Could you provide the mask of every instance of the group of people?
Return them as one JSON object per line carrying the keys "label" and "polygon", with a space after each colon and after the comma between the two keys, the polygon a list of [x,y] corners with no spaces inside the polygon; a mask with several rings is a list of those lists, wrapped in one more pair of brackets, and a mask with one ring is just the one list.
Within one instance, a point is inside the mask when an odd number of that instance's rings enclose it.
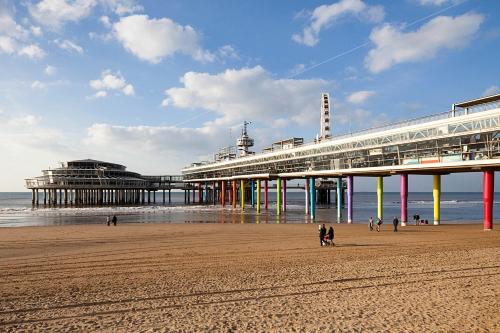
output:
{"label": "group of people", "polygon": [[[393,231],[396,232],[397,232],[397,227],[399,223],[399,219],[395,216],[393,220]],[[380,231],[380,227],[383,223],[382,219],[378,218],[377,217],[376,230],[378,232]],[[368,223],[369,221],[369,230],[372,231],[373,231],[374,227],[373,226],[373,217],[370,217]]]}
{"label": "group of people", "polygon": [[110,225],[112,222],[115,227],[117,224],[117,219],[116,215],[113,215],[113,217],[107,216],[107,226],[111,226]]}
{"label": "group of people", "polygon": [[415,223],[415,225],[426,224],[428,224],[428,220],[426,220],[420,219],[420,215],[418,213],[413,215],[413,219]]}
{"label": "group of people", "polygon": [[319,230],[320,246],[332,245],[333,246],[334,245],[333,241],[334,237],[334,230],[332,226],[331,225],[327,232],[327,230],[325,224],[323,224],[319,226]]}

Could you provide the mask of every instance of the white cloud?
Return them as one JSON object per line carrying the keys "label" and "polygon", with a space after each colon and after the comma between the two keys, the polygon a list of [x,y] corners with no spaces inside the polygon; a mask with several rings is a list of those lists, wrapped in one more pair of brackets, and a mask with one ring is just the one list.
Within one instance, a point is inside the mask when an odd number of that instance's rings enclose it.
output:
{"label": "white cloud", "polygon": [[451,3],[457,3],[464,0],[419,0],[419,3],[422,5],[429,5],[440,6],[444,4]]}
{"label": "white cloud", "polygon": [[385,15],[383,7],[378,5],[372,6],[366,4],[361,0],[342,0],[329,5],[322,5],[314,9],[309,18],[310,22],[309,25],[304,28],[302,34],[294,34],[292,38],[295,42],[309,46],[313,46],[317,44],[319,40],[319,34],[321,30],[328,27],[340,19],[347,16],[352,15],[356,16],[359,20],[369,22],[377,23],[382,21]]}
{"label": "white cloud", "polygon": [[30,32],[22,26],[16,23],[15,19],[12,16],[7,8],[5,8],[0,2],[0,35],[3,35],[22,40],[27,38]]}
{"label": "white cloud", "polygon": [[355,104],[359,104],[363,103],[368,99],[374,95],[375,95],[375,92],[373,91],[363,90],[364,91],[359,91],[351,93],[348,97],[347,100],[351,103]]}
{"label": "white cloud", "polygon": [[131,84],[127,84],[123,89],[123,93],[128,96],[132,96],[135,95],[135,91],[133,86]]}
{"label": "white cloud", "polygon": [[62,40],[56,39],[54,42],[62,49],[66,50],[66,51],[75,53],[82,54],[84,51],[82,47],[75,43],[71,41],[66,39],[61,41]]}
{"label": "white cloud", "polygon": [[206,73],[188,72],[181,79],[183,87],[166,89],[166,97],[161,105],[168,107],[173,106],[180,108],[189,108],[210,110],[221,116],[213,123],[224,125],[237,123],[246,120],[269,122],[280,118],[289,119],[301,125],[315,120],[319,116],[318,105],[321,92],[328,91],[333,83],[318,79],[297,80],[291,79],[274,79],[271,74],[259,66],[252,68],[227,70],[221,73],[213,75]]}
{"label": "white cloud", "polygon": [[455,17],[440,16],[433,19],[422,26],[418,30],[410,32],[403,32],[401,28],[396,27],[389,24],[374,29],[370,35],[370,40],[375,44],[375,48],[370,50],[365,60],[365,65],[371,72],[376,73],[386,70],[397,64],[407,62],[415,62],[434,57],[441,49],[454,49],[466,46],[477,32],[484,19],[483,15],[477,14],[470,13]]}
{"label": "white cloud", "polygon": [[101,16],[99,20],[103,26],[107,28],[111,28],[112,25],[109,17],[107,16]]}
{"label": "white cloud", "polygon": [[38,90],[42,90],[46,88],[46,85],[43,83],[39,81],[34,81],[31,86],[32,89]]}
{"label": "white cloud", "polygon": [[28,8],[32,17],[41,24],[54,29],[58,29],[68,22],[77,22],[91,14],[92,9],[97,5],[97,0],[43,0],[35,4],[30,4]]}
{"label": "white cloud", "polygon": [[482,96],[488,96],[498,94],[500,93],[500,87],[495,85],[493,85],[486,89],[482,94]]}
{"label": "white cloud", "polygon": [[146,15],[133,15],[131,16],[123,17],[113,25],[113,30],[116,38],[123,46],[128,51],[140,59],[148,61],[152,63],[158,63],[164,58],[172,55],[177,52],[189,55],[196,60],[204,62],[210,62],[215,60],[215,55],[201,48],[199,43],[200,35],[189,25],[183,26],[167,18],[155,19],[151,19]]}
{"label": "white cloud", "polygon": [[48,65],[46,66],[44,71],[46,75],[51,76],[56,74],[57,72],[57,68],[54,66]]}
{"label": "white cloud", "polygon": [[[106,160],[120,161],[126,164],[128,169],[140,172],[144,174],[165,174],[171,173],[178,174],[181,169],[191,163],[206,159],[220,147],[227,146],[230,138],[222,135],[224,129],[206,126],[198,128],[182,128],[171,126],[122,126],[107,124],[95,124],[87,129],[87,136],[84,142],[84,148],[91,151],[95,157],[103,156]],[[134,154],[129,153],[134,150]]]}
{"label": "white cloud", "polygon": [[16,51],[18,47],[16,41],[10,37],[6,36],[0,36],[0,53],[12,54]]}
{"label": "white cloud", "polygon": [[104,98],[107,97],[107,92],[102,90],[97,92],[91,97],[96,99],[100,98]]}
{"label": "white cloud", "polygon": [[3,53],[11,55],[15,54],[35,59],[41,58],[45,56],[45,52],[37,45],[29,42],[30,34],[36,35],[36,30],[31,31],[16,23],[16,22],[6,7],[0,3],[0,54]]}
{"label": "white cloud", "polygon": [[9,119],[8,124],[12,126],[32,126],[36,125],[41,121],[41,117],[40,116],[32,115],[24,115],[26,116],[11,117],[13,118]]}
{"label": "white cloud", "polygon": [[137,4],[136,0],[42,0],[35,4],[31,4],[27,7],[32,17],[41,24],[52,29],[58,30],[68,23],[73,22],[78,22],[88,17],[96,6],[100,5],[120,16],[142,11],[143,7]]}
{"label": "white cloud", "polygon": [[218,49],[218,55],[222,58],[239,59],[239,56],[236,50],[230,45],[224,45]]}
{"label": "white cloud", "polygon": [[89,83],[90,87],[94,89],[94,90],[98,90],[94,96],[94,98],[102,98],[108,96],[107,91],[111,91],[120,92],[128,96],[132,96],[135,94],[134,87],[130,84],[127,83],[125,79],[120,72],[114,73],[109,69],[102,72],[100,79],[92,80]]}
{"label": "white cloud", "polygon": [[31,25],[30,30],[33,35],[38,37],[42,35],[43,34],[42,31],[41,27],[36,26],[32,26]]}
{"label": "white cloud", "polygon": [[30,44],[30,45],[23,46],[18,52],[19,56],[20,55],[26,56],[33,59],[39,59],[45,57],[45,51],[41,49],[38,45],[34,44]]}

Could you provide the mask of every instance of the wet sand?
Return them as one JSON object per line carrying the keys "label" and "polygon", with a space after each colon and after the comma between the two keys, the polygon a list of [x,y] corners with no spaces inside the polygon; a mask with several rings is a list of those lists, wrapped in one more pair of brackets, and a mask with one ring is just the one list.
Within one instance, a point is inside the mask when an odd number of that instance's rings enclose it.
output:
{"label": "wet sand", "polygon": [[500,231],[483,232],[481,225],[409,226],[394,234],[386,224],[380,233],[368,231],[366,225],[336,225],[336,247],[319,247],[317,224],[154,224],[136,225],[110,227],[99,225],[10,228],[0,228],[0,332],[37,331],[80,331],[129,332],[142,331],[181,332],[392,332],[500,332]]}

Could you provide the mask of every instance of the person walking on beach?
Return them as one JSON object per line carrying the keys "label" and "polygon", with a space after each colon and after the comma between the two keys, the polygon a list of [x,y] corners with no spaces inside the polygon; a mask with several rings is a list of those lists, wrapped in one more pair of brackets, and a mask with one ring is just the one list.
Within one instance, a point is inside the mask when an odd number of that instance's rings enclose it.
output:
{"label": "person walking on beach", "polygon": [[115,227],[117,224],[117,218],[115,214],[112,219],[112,222]]}
{"label": "person walking on beach", "polygon": [[370,217],[369,220],[369,230],[372,231],[373,231],[373,217]]}
{"label": "person walking on beach", "polygon": [[107,226],[110,226],[110,222],[111,222],[110,216],[107,216],[106,220]]}
{"label": "person walking on beach", "polygon": [[380,231],[380,227],[383,222],[382,221],[380,218],[377,218],[377,224],[376,229],[378,233]]}
{"label": "person walking on beach", "polygon": [[328,239],[331,246],[334,246],[333,240],[334,238],[334,230],[332,226],[331,225],[328,231]]}
{"label": "person walking on beach", "polygon": [[397,228],[399,221],[397,217],[395,216],[393,220],[393,232],[397,232]]}
{"label": "person walking on beach", "polygon": [[415,216],[415,225],[420,225],[420,217],[418,213],[416,213]]}
{"label": "person walking on beach", "polygon": [[320,245],[323,246],[324,244],[324,238],[326,234],[327,231],[326,228],[325,224],[323,224],[320,230]]}

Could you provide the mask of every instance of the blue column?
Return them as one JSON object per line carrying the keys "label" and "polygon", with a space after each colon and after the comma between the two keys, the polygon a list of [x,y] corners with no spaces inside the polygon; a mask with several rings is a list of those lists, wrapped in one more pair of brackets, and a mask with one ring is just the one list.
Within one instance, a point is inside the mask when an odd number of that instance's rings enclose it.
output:
{"label": "blue column", "polygon": [[316,192],[315,181],[314,177],[311,177],[309,180],[309,184],[310,196],[309,194],[310,200],[310,211],[311,219],[314,220],[315,218]]}
{"label": "blue column", "polygon": [[342,177],[337,177],[337,191],[336,189],[337,195],[337,223],[339,223],[341,222],[342,214],[342,196],[343,192],[342,183]]}
{"label": "blue column", "polygon": [[205,182],[205,188],[204,199],[204,203],[208,203],[208,184],[209,183]]}
{"label": "blue column", "polygon": [[255,205],[255,181],[253,180],[251,180],[251,204],[253,208]]}

